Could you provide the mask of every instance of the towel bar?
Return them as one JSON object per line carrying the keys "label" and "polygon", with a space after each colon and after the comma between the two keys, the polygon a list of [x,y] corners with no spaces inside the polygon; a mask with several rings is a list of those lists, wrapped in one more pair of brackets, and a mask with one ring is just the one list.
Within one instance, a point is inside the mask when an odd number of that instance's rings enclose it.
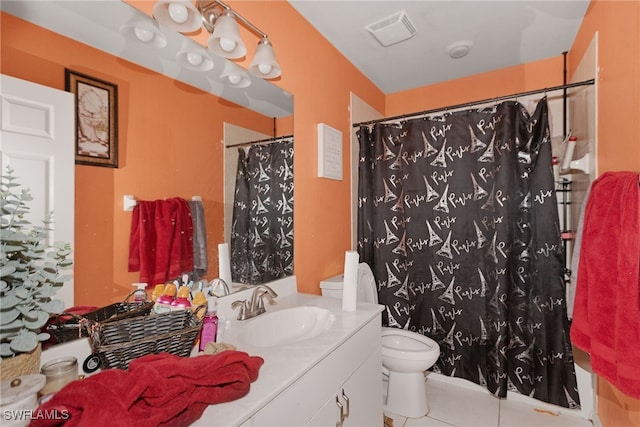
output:
{"label": "towel bar", "polygon": [[[124,195],[123,198],[123,210],[126,211],[132,211],[135,206],[136,206],[137,202],[137,201],[133,195]],[[202,201],[202,200],[201,196],[193,196],[191,200],[194,201]]]}

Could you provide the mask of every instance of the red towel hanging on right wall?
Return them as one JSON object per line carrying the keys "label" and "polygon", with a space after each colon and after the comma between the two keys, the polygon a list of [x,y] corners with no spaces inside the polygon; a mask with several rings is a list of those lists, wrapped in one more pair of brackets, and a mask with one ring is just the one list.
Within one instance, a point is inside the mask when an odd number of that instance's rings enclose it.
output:
{"label": "red towel hanging on right wall", "polygon": [[640,174],[633,172],[608,172],[593,181],[584,216],[584,227],[582,231],[573,321],[570,332],[572,343],[590,354],[593,371],[631,397],[640,399]]}

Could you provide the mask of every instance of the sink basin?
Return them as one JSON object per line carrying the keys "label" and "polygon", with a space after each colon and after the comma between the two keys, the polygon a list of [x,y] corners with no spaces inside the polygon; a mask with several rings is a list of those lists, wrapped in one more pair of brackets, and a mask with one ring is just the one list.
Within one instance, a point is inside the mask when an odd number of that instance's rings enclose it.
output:
{"label": "sink basin", "polygon": [[263,314],[242,324],[238,337],[239,341],[253,346],[268,347],[297,342],[314,337],[329,329],[336,317],[328,310],[316,307],[302,306]]}

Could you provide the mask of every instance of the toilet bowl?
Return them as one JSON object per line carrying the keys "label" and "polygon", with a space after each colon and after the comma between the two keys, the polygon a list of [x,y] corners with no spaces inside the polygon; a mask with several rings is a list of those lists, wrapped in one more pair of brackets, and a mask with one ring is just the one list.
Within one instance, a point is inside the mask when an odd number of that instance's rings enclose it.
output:
{"label": "toilet bowl", "polygon": [[423,335],[397,328],[382,327],[382,350],[383,364],[391,371],[404,373],[413,372],[423,372],[432,367],[439,355],[440,351],[438,343],[431,339]]}
{"label": "toilet bowl", "polygon": [[388,371],[388,381],[385,405],[385,409],[396,414],[411,418],[418,418],[427,415],[429,411],[429,406],[426,393],[425,382],[425,371],[432,367],[440,355],[440,348],[437,342],[423,335],[402,329],[382,327],[382,364]]}
{"label": "toilet bowl", "polygon": [[[386,389],[385,410],[409,418],[418,418],[427,415],[429,410],[425,386],[425,371],[432,367],[440,355],[440,348],[437,342],[421,334],[398,328],[382,327],[381,333],[383,370],[388,379],[385,378]],[[377,304],[377,291],[373,274],[369,266],[365,262],[358,265],[358,301]],[[320,283],[322,295],[341,299],[344,276],[340,275],[325,280]]]}

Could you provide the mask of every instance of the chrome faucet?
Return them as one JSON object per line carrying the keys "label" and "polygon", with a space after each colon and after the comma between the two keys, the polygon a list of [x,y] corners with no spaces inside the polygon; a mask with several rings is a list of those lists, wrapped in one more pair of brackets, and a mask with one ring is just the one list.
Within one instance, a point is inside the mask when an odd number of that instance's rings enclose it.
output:
{"label": "chrome faucet", "polygon": [[264,301],[264,297],[268,300],[270,304],[274,304],[277,293],[267,285],[262,284],[255,287],[249,301],[245,300],[238,300],[233,302],[231,306],[234,309],[240,307],[237,318],[239,320],[247,320],[257,316],[265,312]]}
{"label": "chrome faucet", "polygon": [[[209,282],[210,288],[210,292],[214,295],[221,296],[225,296],[230,294],[230,290],[228,285],[223,279],[219,278],[214,278]],[[217,287],[222,287],[222,295],[218,295],[215,291],[219,288]]]}

